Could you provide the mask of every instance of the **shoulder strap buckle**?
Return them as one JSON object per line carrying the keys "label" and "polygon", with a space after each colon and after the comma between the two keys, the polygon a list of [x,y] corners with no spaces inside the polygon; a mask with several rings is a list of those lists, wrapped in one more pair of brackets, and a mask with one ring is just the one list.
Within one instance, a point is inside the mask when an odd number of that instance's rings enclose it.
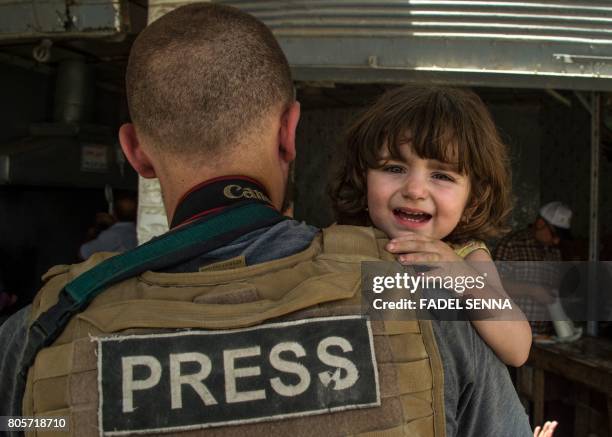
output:
{"label": "shoulder strap buckle", "polygon": [[53,342],[59,335],[68,322],[69,318],[78,311],[79,307],[78,303],[63,290],[58,297],[58,302],[48,310],[40,315],[31,325],[29,329],[26,347],[23,355],[20,376],[26,378],[28,369],[32,365],[36,355],[39,350]]}

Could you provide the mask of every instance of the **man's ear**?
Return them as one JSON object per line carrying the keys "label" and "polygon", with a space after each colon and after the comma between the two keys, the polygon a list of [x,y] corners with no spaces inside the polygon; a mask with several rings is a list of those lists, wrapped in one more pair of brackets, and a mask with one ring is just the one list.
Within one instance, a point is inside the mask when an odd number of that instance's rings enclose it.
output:
{"label": "man's ear", "polygon": [[134,125],[131,123],[126,123],[121,126],[119,130],[119,140],[123,151],[127,159],[138,174],[145,178],[154,178],[157,176],[151,160],[142,147],[137,135]]}
{"label": "man's ear", "polygon": [[296,135],[296,131],[300,116],[300,103],[296,101],[286,109],[282,116],[281,125],[279,135],[279,146],[280,148],[279,152],[282,159],[287,163],[292,162],[296,156],[296,145],[295,141]]}

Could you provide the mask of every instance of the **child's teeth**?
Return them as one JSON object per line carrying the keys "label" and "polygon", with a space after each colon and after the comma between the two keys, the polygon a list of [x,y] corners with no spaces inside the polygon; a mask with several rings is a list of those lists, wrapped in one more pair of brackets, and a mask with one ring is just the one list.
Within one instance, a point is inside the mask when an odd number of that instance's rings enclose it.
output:
{"label": "child's teeth", "polygon": [[395,212],[399,214],[406,220],[417,222],[421,222],[429,217],[429,214],[422,212],[407,212],[399,209]]}

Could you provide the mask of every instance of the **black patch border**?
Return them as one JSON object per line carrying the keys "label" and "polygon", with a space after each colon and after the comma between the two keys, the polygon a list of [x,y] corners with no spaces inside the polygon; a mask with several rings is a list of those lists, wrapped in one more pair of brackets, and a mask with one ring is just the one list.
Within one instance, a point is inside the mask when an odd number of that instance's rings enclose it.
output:
{"label": "black patch border", "polygon": [[[218,427],[257,423],[292,418],[313,416],[333,412],[376,407],[381,406],[379,375],[373,339],[373,335],[370,318],[366,316],[356,315],[336,316],[320,317],[270,323],[244,328],[217,330],[209,330],[197,329],[185,331],[146,334],[114,335],[103,337],[91,336],[91,341],[98,343],[97,353],[98,387],[97,385],[99,403],[98,410],[98,427],[100,437],[109,436],[141,435],[151,433],[166,433],[176,431],[188,431]],[[262,417],[180,426],[121,431],[103,431],[102,424],[103,397],[102,390],[102,342],[119,342],[128,339],[136,339],[201,335],[215,335],[226,334],[307,324],[319,322],[345,320],[351,320],[360,319],[365,321],[368,334],[375,384],[376,401],[365,404],[351,404],[319,410],[302,411],[297,413],[281,414]]]}

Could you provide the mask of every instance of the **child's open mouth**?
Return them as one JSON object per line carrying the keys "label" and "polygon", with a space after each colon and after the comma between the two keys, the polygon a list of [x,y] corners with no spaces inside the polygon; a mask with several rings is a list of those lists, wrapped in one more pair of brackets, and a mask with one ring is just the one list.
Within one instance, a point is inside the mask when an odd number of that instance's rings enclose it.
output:
{"label": "child's open mouth", "polygon": [[401,208],[397,208],[392,211],[396,218],[403,222],[407,222],[415,224],[423,224],[429,221],[432,217],[432,215],[425,212],[413,210],[409,210]]}

